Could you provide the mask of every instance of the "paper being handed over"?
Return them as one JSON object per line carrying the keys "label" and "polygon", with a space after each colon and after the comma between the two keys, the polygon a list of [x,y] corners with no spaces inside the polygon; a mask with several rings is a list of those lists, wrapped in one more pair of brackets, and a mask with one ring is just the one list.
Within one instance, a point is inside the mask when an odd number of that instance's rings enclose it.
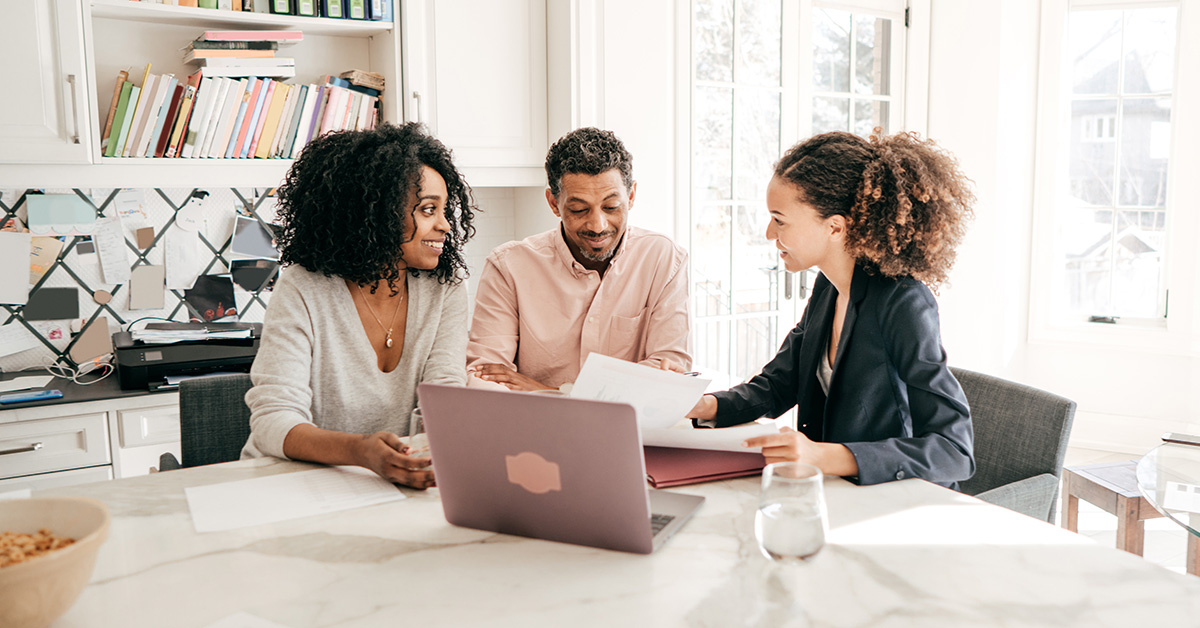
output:
{"label": "paper being handed over", "polygon": [[572,388],[570,395],[577,398],[627,403],[636,409],[640,429],[666,428],[682,420],[704,393],[710,380],[686,375],[626,361],[591,352]]}

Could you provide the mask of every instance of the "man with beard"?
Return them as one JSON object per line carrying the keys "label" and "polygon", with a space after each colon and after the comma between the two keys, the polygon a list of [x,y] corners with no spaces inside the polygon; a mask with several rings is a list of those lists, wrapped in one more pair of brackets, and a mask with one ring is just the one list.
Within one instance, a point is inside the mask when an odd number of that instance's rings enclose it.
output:
{"label": "man with beard", "polygon": [[551,146],[545,164],[549,185],[545,199],[561,223],[556,229],[497,247],[488,258],[480,278],[467,351],[468,371],[477,378],[517,390],[549,390],[574,381],[591,352],[683,372],[691,367],[689,323],[689,288],[686,252],[666,236],[627,225],[636,194],[631,155],[613,132],[587,127],[570,132]]}

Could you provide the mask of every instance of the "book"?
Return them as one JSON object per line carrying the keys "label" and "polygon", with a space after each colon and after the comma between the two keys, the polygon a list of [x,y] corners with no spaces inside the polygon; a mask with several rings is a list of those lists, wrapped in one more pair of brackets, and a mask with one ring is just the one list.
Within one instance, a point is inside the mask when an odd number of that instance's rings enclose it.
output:
{"label": "book", "polygon": [[237,80],[217,78],[220,83],[218,88],[217,99],[214,103],[207,128],[204,132],[204,141],[197,145],[194,157],[207,158],[213,157],[213,149],[216,137],[222,132],[231,97],[230,93],[240,86]]}
{"label": "book", "polygon": [[179,111],[186,85],[182,83],[175,83],[169,104],[164,104],[164,117],[157,136],[152,139],[154,157],[163,157],[175,125],[175,118],[179,116]]}
{"label": "book", "polygon": [[199,112],[199,119],[193,118],[193,124],[189,126],[188,138],[185,142],[184,157],[197,158],[204,156],[204,148],[209,142],[210,133],[215,125],[214,118],[218,115],[230,82],[222,78],[206,79],[202,83],[203,90],[201,92],[202,106]]}
{"label": "book", "polygon": [[217,0],[198,0],[198,7],[200,8],[217,9]]}
{"label": "book", "polygon": [[264,81],[251,77],[242,96],[242,101],[239,105],[234,124],[228,143],[223,153],[224,158],[234,158],[238,156],[241,144],[244,140],[249,124],[249,119],[252,114]]}
{"label": "book", "polygon": [[117,138],[114,152],[107,156],[114,157],[119,157],[123,156],[123,150],[126,145],[134,116],[134,106],[140,95],[140,88],[135,85],[132,86],[128,102],[128,107],[125,113],[125,117],[121,128],[121,132]]}
{"label": "book", "polygon": [[273,135],[271,143],[267,150],[267,157],[272,158],[278,158],[280,147],[286,136],[291,124],[297,101],[304,86],[296,85],[298,86],[288,86],[287,93],[283,107],[279,117],[277,130]]}
{"label": "book", "polygon": [[233,107],[228,110],[226,120],[222,123],[221,132],[217,137],[221,144],[212,143],[212,155],[218,159],[226,159],[233,156],[233,151],[229,148],[238,137],[238,132],[242,121],[242,117],[246,112],[246,101],[250,100],[254,87],[258,83],[258,79],[251,77],[240,80],[241,89],[229,90],[238,100],[232,103]]}
{"label": "book", "polygon": [[294,14],[292,3],[288,0],[269,0],[270,13],[277,14]]}
{"label": "book", "polygon": [[275,92],[262,124],[262,130],[250,148],[249,155],[254,158],[267,158],[272,157],[271,150],[277,135],[282,114],[290,96],[291,86],[284,84],[276,83]]}
{"label": "book", "polygon": [[351,19],[357,19],[362,20],[367,18],[365,3],[366,0],[346,0],[346,10],[347,16]]}
{"label": "book", "polygon": [[183,63],[192,63],[199,59],[210,58],[266,58],[275,57],[275,50],[198,50],[188,49],[184,51],[183,58]]}
{"label": "book", "polygon": [[211,77],[243,77],[290,78],[295,76],[296,71],[294,66],[280,66],[276,67],[218,67],[204,68],[204,75]]}
{"label": "book", "polygon": [[177,157],[191,157],[200,133],[200,129],[211,108],[210,103],[215,94],[214,80],[203,76],[198,83],[193,97],[192,110],[189,115],[189,119],[185,127],[181,143],[177,151]]}
{"label": "book", "polygon": [[104,126],[102,134],[101,147],[103,153],[109,142],[114,119],[124,85],[128,76],[128,72],[122,69],[119,73],[116,81],[110,106]]}
{"label": "book", "polygon": [[228,31],[205,31],[199,39],[206,41],[276,41],[282,44],[302,41],[304,34],[300,31],[230,30]]}
{"label": "book", "polygon": [[249,149],[261,132],[268,106],[278,82],[268,79],[262,79],[262,85],[257,96],[252,112],[248,110],[249,116],[248,126],[245,127],[246,133],[239,146],[234,156],[238,158],[246,158],[250,156]]}
{"label": "book", "polygon": [[355,117],[357,113],[358,107],[363,95],[361,94],[350,92],[344,110],[341,114],[341,120],[337,130],[353,130],[353,125]]}
{"label": "book", "polygon": [[203,68],[230,67],[245,67],[249,68],[260,67],[266,68],[283,67],[295,67],[295,57],[236,58],[222,57],[197,59],[196,63]]}
{"label": "book", "polygon": [[296,146],[297,140],[306,127],[307,121],[311,116],[310,109],[312,100],[315,95],[316,89],[314,85],[309,84],[302,87],[287,138],[280,148],[279,154],[280,158],[290,158],[292,153]]}
{"label": "book", "polygon": [[190,117],[192,116],[197,92],[196,87],[187,84],[184,88],[183,97],[176,120],[163,157],[173,158],[181,155],[183,146]]}
{"label": "book", "polygon": [[351,84],[382,91],[385,85],[385,78],[380,74],[355,69],[342,72],[339,76],[339,78],[346,80]]}
{"label": "book", "polygon": [[765,460],[761,453],[721,451],[648,446],[644,448],[646,476],[651,485],[656,488],[663,488],[760,474],[765,464]]}
{"label": "book", "polygon": [[147,114],[146,132],[142,135],[137,148],[137,157],[152,157],[168,111],[170,103],[177,82],[173,75],[163,75],[157,84],[154,104]]}
{"label": "book", "polygon": [[178,6],[194,7],[198,7],[198,0],[178,0]]}
{"label": "book", "polygon": [[319,15],[319,10],[317,0],[295,0],[294,5],[294,15],[315,17]]}
{"label": "book", "polygon": [[201,39],[197,39],[190,43],[183,50],[203,50],[277,50],[279,45],[278,41],[209,41]]}
{"label": "book", "polygon": [[150,102],[155,96],[159,79],[158,75],[151,74],[143,84],[138,98],[130,131],[122,148],[122,152],[119,156],[130,157],[133,152],[144,129],[147,110],[151,107]]}
{"label": "book", "polygon": [[325,90],[323,86],[310,85],[305,107],[290,154],[286,156],[293,159],[299,156],[303,148],[313,136]]}
{"label": "book", "polygon": [[[104,157],[113,157],[120,141],[121,131],[127,132],[129,124],[129,117],[126,113],[131,111],[129,105],[131,93],[134,88],[133,82],[125,81],[121,87],[121,92],[116,112],[114,118],[112,133],[108,143],[104,148]],[[136,99],[136,95],[132,96]]]}
{"label": "book", "polygon": [[323,135],[336,129],[335,125],[339,119],[336,114],[341,111],[343,105],[346,99],[347,90],[336,86],[328,86],[330,93],[328,101],[325,106],[322,121],[320,127],[319,135]]}
{"label": "book", "polygon": [[277,103],[281,105],[285,94],[282,84],[277,81],[271,81],[262,102],[261,110],[252,133],[247,139],[247,147],[243,149],[242,157],[254,158],[256,152],[265,132],[270,112],[275,107]]}

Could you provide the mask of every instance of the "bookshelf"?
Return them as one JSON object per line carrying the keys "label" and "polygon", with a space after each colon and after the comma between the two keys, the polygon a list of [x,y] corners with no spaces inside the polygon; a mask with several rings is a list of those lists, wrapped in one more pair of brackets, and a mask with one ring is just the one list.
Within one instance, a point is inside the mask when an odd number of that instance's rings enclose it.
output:
{"label": "bookshelf", "polygon": [[[402,119],[398,96],[401,90],[399,33],[392,22],[332,19],[217,10],[146,3],[127,0],[85,0],[83,11],[84,46],[87,53],[87,128],[90,136],[91,166],[71,180],[134,187],[173,185],[247,185],[270,186],[278,184],[292,163],[289,159],[208,159],[103,157],[100,140],[118,71],[128,70],[131,78],[139,83],[147,62],[154,74],[171,74],[182,80],[198,68],[183,62],[181,49],[206,30],[298,30],[304,33],[303,41],[281,48],[280,55],[296,58],[297,73],[291,84],[321,83],[321,77],[351,69],[360,69],[384,74],[387,85],[383,101],[382,120],[395,122]],[[46,177],[31,171],[32,181]]]}

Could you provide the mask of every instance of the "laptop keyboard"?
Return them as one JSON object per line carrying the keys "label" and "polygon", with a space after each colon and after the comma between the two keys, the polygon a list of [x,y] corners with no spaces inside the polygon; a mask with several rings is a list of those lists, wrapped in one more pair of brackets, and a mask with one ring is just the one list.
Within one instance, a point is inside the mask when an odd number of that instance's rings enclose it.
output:
{"label": "laptop keyboard", "polygon": [[652,513],[650,519],[652,536],[656,535],[664,529],[675,517],[671,515],[657,514]]}

